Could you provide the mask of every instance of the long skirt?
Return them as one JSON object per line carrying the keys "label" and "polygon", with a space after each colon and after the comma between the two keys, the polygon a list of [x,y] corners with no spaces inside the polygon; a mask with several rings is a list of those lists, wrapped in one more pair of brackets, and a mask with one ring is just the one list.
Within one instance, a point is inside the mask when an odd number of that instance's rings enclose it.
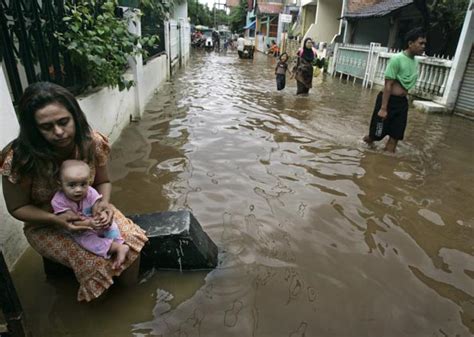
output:
{"label": "long skirt", "polygon": [[98,297],[113,284],[113,277],[118,276],[126,269],[132,265],[134,261],[138,258],[143,247],[148,240],[143,230],[137,225],[127,218],[118,210],[114,208],[114,219],[125,242],[130,248],[127,258],[123,265],[124,269],[118,270],[112,269],[112,260],[98,256],[86,250],[77,244],[70,235],[52,226],[44,226],[33,224],[25,224],[24,232],[29,243],[38,253],[47,258],[64,265],[72,269],[79,284],[79,288],[77,297],[78,301],[90,301]]}
{"label": "long skirt", "polygon": [[297,81],[297,95],[304,94],[310,93],[309,92],[309,88],[303,83],[299,81]]}
{"label": "long skirt", "polygon": [[313,73],[313,67],[311,63],[302,58],[298,59],[298,64],[296,68],[295,76],[297,83],[297,94],[307,94],[312,87]]}

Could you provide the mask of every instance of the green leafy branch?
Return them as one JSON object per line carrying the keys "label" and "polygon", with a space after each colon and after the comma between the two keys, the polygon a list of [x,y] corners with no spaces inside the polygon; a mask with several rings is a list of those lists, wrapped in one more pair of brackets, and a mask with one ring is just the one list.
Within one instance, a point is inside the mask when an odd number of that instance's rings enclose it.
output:
{"label": "green leafy branch", "polygon": [[153,45],[158,41],[156,36],[141,38],[129,32],[127,28],[128,24],[126,20],[116,17],[115,12],[117,4],[116,0],[105,0],[99,2],[95,0],[87,0],[74,5],[68,1],[65,5],[66,13],[63,19],[67,28],[64,32],[56,32],[56,36],[63,47],[67,48],[71,56],[71,60],[76,67],[80,68],[87,84],[92,87],[103,86],[114,87],[118,86],[120,90],[127,89],[134,85],[134,81],[126,81],[123,75],[128,65],[128,57],[144,53],[141,46],[146,44]]}

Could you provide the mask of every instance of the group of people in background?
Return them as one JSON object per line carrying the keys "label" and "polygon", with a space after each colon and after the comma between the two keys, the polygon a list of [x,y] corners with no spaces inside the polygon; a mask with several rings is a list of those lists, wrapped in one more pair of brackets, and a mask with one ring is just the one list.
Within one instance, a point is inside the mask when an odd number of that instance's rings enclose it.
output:
{"label": "group of people in background", "polygon": [[[407,123],[407,117],[409,105],[407,97],[408,93],[416,84],[418,76],[418,62],[415,57],[423,54],[427,43],[426,34],[422,28],[414,28],[405,35],[405,49],[391,58],[384,73],[385,81],[383,90],[378,94],[370,123],[369,134],[362,139],[369,145],[381,140],[388,136],[388,140],[385,145],[385,151],[394,153],[398,142],[403,139]],[[297,82],[297,95],[307,94],[312,87],[314,66],[322,67],[325,60],[318,60],[317,51],[313,46],[312,38],[306,38],[302,46],[296,53],[296,63],[291,72],[291,78],[295,78]],[[275,69],[277,91],[284,89],[286,80],[286,74],[288,70],[288,55],[284,52],[280,57]]]}
{"label": "group of people in background", "polygon": [[[317,60],[317,50],[313,47],[313,42],[311,38],[305,38],[303,45],[296,53],[296,64],[291,71],[291,78],[295,78],[297,83],[297,95],[308,94],[310,89],[312,88],[313,72],[313,64],[317,63],[320,64]],[[289,58],[287,53],[283,53],[280,55],[278,49],[279,60],[276,66],[275,71],[277,86],[278,91],[285,89],[287,71],[289,71],[288,66],[288,60]],[[274,40],[272,43],[278,47]]]}

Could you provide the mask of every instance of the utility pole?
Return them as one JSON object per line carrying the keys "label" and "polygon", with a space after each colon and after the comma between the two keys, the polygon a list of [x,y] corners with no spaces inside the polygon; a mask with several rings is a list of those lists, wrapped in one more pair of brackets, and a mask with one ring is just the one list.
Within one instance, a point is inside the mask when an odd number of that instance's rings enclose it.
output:
{"label": "utility pole", "polygon": [[[220,10],[226,11],[227,6],[225,0],[215,0],[214,5],[213,3],[214,15],[214,27],[217,29],[218,24],[217,19],[217,11]],[[219,24],[222,24],[220,21]],[[221,2],[222,1],[224,2]]]}
{"label": "utility pole", "polygon": [[217,29],[216,20],[216,4],[215,1],[213,5],[214,19],[214,29]]}

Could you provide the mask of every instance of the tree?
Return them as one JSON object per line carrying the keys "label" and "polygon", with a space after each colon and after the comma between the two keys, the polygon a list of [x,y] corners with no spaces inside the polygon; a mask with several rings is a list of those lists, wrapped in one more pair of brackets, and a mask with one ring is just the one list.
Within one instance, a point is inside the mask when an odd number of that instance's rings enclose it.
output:
{"label": "tree", "polygon": [[243,0],[241,0],[239,6],[235,7],[233,7],[230,11],[230,27],[231,31],[235,32],[239,32],[242,31],[246,23],[247,9],[247,1]]}
{"label": "tree", "polygon": [[214,8],[213,11],[213,22],[216,29],[220,25],[228,25],[229,23],[229,17],[226,12],[225,10]]}
{"label": "tree", "polygon": [[[432,55],[432,53],[449,55],[454,53],[454,50],[457,43],[466,13],[467,8],[469,4],[469,0],[415,0],[414,3],[417,8],[422,14],[424,23],[424,27],[428,34],[428,48],[427,53]],[[434,51],[429,41],[436,36],[437,41],[438,40],[444,41],[439,49]]]}
{"label": "tree", "polygon": [[190,18],[191,23],[195,25],[199,25],[212,26],[213,22],[213,17],[212,13],[208,7],[198,2],[198,0],[188,0],[188,14]]}

